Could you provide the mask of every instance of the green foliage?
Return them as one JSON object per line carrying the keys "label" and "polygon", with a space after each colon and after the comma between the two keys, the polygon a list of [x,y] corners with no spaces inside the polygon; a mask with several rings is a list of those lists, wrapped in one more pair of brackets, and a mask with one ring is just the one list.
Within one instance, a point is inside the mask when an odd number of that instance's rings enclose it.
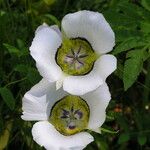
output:
{"label": "green foliage", "polygon": [[145,144],[147,140],[146,136],[139,134],[138,137],[138,142],[141,146]]}
{"label": "green foliage", "polygon": [[23,45],[21,45],[22,43],[20,42],[23,42],[18,39],[17,43],[18,41],[18,46],[20,46],[20,49],[17,48],[13,46],[6,43],[2,44],[5,46],[3,47],[6,47],[9,53],[9,54],[13,54],[19,57],[23,56],[28,54],[28,52],[26,48],[22,48]]}
{"label": "green foliage", "polygon": [[148,0],[142,0],[141,3],[143,7],[149,11],[150,11],[150,1]]}
{"label": "green foliage", "polygon": [[15,105],[15,100],[12,93],[11,92],[8,88],[4,87],[5,88],[0,88],[0,93],[4,101],[8,107],[12,110],[14,109]]}
{"label": "green foliage", "polygon": [[20,52],[19,49],[18,49],[15,47],[5,43],[3,45],[7,48],[10,54],[14,54],[13,53],[17,55],[19,55]]}
{"label": "green foliage", "polygon": [[[118,43],[113,52],[111,53],[118,56],[121,53],[125,53],[127,50],[127,55],[124,61],[120,63],[119,61],[118,65],[121,66],[124,62],[124,66],[120,69],[122,69],[122,76],[119,70],[117,73],[123,81],[124,85],[124,89],[126,90],[133,85],[134,82],[137,81],[137,77],[141,72],[143,68],[143,64],[145,60],[149,58],[150,54],[148,50],[150,47],[150,38],[149,40],[150,34],[149,36],[150,30],[150,21],[149,23],[150,17],[150,13],[144,9],[143,9],[137,5],[128,2],[124,0],[125,1],[120,1],[115,7],[105,12],[106,17],[111,20],[112,26],[115,29]],[[146,0],[141,2],[142,6],[144,3],[148,8],[148,4]],[[115,21],[115,16],[117,16]],[[147,57],[144,56],[146,55]]]}
{"label": "green foliage", "polygon": [[122,52],[127,51],[133,48],[137,47],[141,47],[146,45],[146,40],[142,39],[144,38],[138,37],[132,37],[128,39],[127,39],[121,43],[116,47],[112,53],[112,54],[116,55],[114,54],[118,54]]}
{"label": "green foliage", "polygon": [[120,135],[118,141],[119,144],[121,144],[129,141],[130,137],[129,133],[124,133]]}
{"label": "green foliage", "polygon": [[147,51],[140,49],[136,49],[138,50],[132,50],[127,53],[127,58],[126,56],[127,60],[125,62],[123,74],[124,89],[127,90],[137,79],[137,78],[143,67],[143,63],[145,59],[145,58],[147,55]]}

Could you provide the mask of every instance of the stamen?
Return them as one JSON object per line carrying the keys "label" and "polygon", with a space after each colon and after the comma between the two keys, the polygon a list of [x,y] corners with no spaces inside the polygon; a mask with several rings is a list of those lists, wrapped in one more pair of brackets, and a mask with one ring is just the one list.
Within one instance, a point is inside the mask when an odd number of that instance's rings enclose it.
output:
{"label": "stamen", "polygon": [[73,113],[74,109],[72,105],[71,110],[72,114]]}
{"label": "stamen", "polygon": [[81,44],[80,46],[77,53],[78,55],[80,53],[82,46],[81,48]]}
{"label": "stamen", "polygon": [[71,48],[71,51],[74,57],[75,53],[74,50]]}
{"label": "stamen", "polygon": [[61,119],[66,119],[70,117],[68,116],[64,116],[66,115],[62,116],[61,115]]}
{"label": "stamen", "polygon": [[62,108],[63,112],[63,115],[69,115],[69,111],[66,110]]}
{"label": "stamen", "polygon": [[82,54],[77,57],[82,58],[89,56],[86,54]]}
{"label": "stamen", "polygon": [[83,61],[82,63],[78,58],[77,60],[80,64],[84,65]]}
{"label": "stamen", "polygon": [[74,58],[74,56],[69,55],[65,56],[69,58]]}

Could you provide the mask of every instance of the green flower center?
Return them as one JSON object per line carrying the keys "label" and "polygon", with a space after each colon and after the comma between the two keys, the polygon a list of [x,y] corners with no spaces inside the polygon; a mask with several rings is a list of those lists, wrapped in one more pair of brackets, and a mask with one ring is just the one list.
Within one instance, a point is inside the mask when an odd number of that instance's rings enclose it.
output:
{"label": "green flower center", "polygon": [[87,103],[84,100],[77,96],[67,95],[69,96],[67,96],[63,98],[54,105],[51,111],[50,117],[49,119],[50,123],[52,123],[59,132],[64,135],[71,135],[79,132],[87,128],[88,123],[89,119],[89,107]]}
{"label": "green flower center", "polygon": [[57,63],[66,74],[73,75],[83,75],[88,73],[92,70],[95,60],[96,62],[97,56],[94,52],[94,51],[91,46],[87,41],[83,39],[78,38],[76,39],[66,39],[64,40],[62,45],[61,46],[58,50],[56,54],[56,61]]}

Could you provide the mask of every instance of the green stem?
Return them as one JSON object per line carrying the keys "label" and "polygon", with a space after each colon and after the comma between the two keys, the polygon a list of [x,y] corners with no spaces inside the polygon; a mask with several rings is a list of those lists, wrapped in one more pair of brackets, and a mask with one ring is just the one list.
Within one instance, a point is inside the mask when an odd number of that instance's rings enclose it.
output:
{"label": "green stem", "polygon": [[23,81],[27,79],[25,76],[23,79],[22,77],[22,79],[11,82],[5,85],[5,87],[9,86],[13,84],[15,84],[19,82]]}

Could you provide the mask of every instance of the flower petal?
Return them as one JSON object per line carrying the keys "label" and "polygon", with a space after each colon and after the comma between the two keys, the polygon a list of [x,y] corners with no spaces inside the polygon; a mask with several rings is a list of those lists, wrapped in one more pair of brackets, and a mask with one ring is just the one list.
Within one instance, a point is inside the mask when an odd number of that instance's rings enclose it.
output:
{"label": "flower petal", "polygon": [[105,80],[110,74],[116,70],[117,66],[117,60],[115,56],[108,54],[107,55],[103,55],[97,60],[98,68],[97,68],[99,71],[99,73],[103,80],[105,81]]}
{"label": "flower petal", "polygon": [[52,82],[58,80],[61,76],[62,72],[61,68],[57,65],[55,59],[55,55],[57,50],[61,44],[62,41],[60,35],[52,28],[44,24],[44,25],[38,27],[35,33],[35,37],[34,38],[31,46],[30,49],[31,54],[34,59],[35,59],[37,67],[41,75],[49,81]]}
{"label": "flower petal", "polygon": [[23,99],[23,108],[22,106],[23,111],[23,115],[20,117],[24,120],[34,121],[35,120],[47,120],[49,115],[49,113],[47,113],[48,102],[47,104],[46,100],[46,96],[40,97],[40,98],[32,96],[33,95],[29,95],[28,93],[26,94],[25,95]]}
{"label": "flower petal", "polygon": [[90,43],[95,51],[96,51],[101,54],[106,53],[112,50],[114,45],[115,45],[115,36],[113,31],[110,26],[105,19],[101,13],[83,10],[84,11],[79,11],[75,13],[72,13],[68,14],[63,18],[62,23],[62,28],[67,36],[70,38],[78,38],[78,37],[87,39]]}
{"label": "flower petal", "polygon": [[27,120],[33,121],[36,120],[46,120],[49,118],[49,114],[54,103],[59,100],[67,94],[61,89],[57,91],[56,90],[55,83],[49,83],[47,80],[43,79],[40,82],[33,87],[24,95],[23,99],[23,103],[22,107],[23,111],[23,115],[21,117],[22,119]]}
{"label": "flower petal", "polygon": [[45,79],[44,78],[40,81],[38,82],[40,83],[38,83],[31,88],[26,94],[29,94],[36,97],[40,97],[47,94],[47,92],[48,94],[50,90],[54,90],[55,85],[54,81],[53,83],[49,82]]}
{"label": "flower petal", "polygon": [[[56,33],[57,31],[57,33],[60,37],[60,39],[62,35],[60,30],[58,26],[59,25],[51,25],[50,28],[53,29]],[[44,23],[38,27],[35,32],[36,33],[37,33],[41,30],[47,27],[49,27],[48,24]]]}
{"label": "flower petal", "polygon": [[69,136],[65,136],[59,133],[54,127],[54,126],[47,121],[43,121],[35,123],[32,129],[32,132],[33,138],[39,145],[43,146],[48,150],[75,150],[73,149],[80,150],[82,149],[91,142],[93,141],[93,137],[88,133],[84,132],[78,133],[74,135]]}
{"label": "flower petal", "polygon": [[63,89],[69,93],[73,95],[82,95],[86,93],[94,90],[100,86],[102,83],[103,85],[103,81],[99,74],[97,67],[98,67],[98,63],[96,61],[93,68],[93,69],[89,74],[82,76],[69,76],[64,79],[63,85]]}
{"label": "flower petal", "polygon": [[62,37],[62,34],[58,26],[59,25],[53,25],[49,27],[58,33],[56,34],[59,34],[60,37]]}
{"label": "flower petal", "polygon": [[89,105],[90,109],[90,115],[88,128],[97,131],[97,128],[101,126],[104,122],[106,117],[106,112],[105,114],[106,108],[108,105],[111,98],[111,96],[109,90],[109,89],[106,83],[105,83],[102,85],[94,91],[81,96],[87,103]]}

